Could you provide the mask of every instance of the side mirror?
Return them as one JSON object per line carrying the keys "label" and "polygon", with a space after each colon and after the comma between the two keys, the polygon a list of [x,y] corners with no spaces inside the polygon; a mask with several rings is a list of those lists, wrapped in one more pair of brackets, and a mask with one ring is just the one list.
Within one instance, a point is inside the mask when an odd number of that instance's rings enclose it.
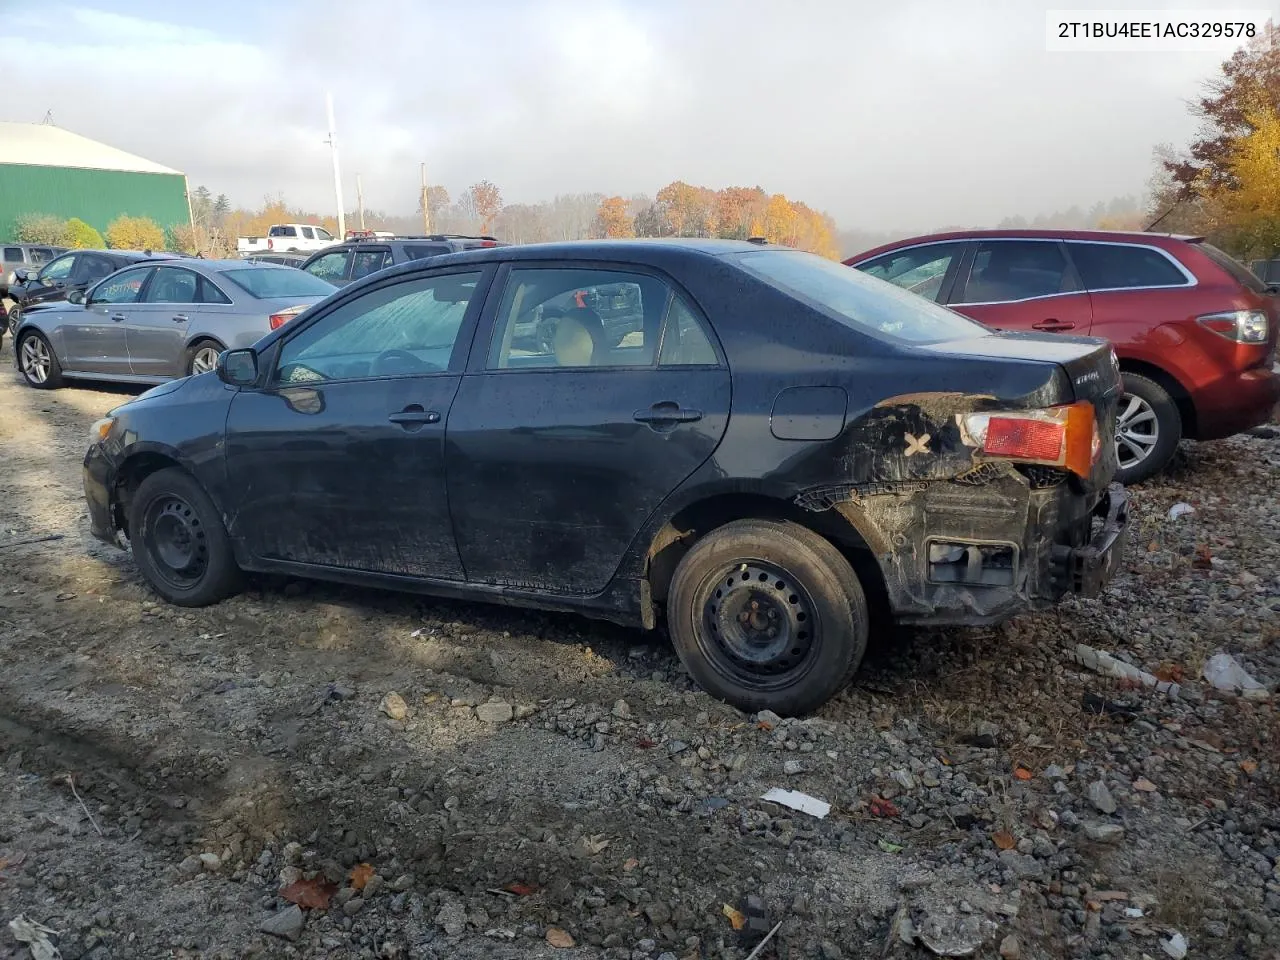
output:
{"label": "side mirror", "polygon": [[78,289],[74,289],[67,295],[67,302],[72,304],[81,305],[85,303],[85,291]]}
{"label": "side mirror", "polygon": [[26,268],[20,268],[14,271],[14,275],[17,280],[23,282],[30,282],[35,276],[34,272]]}
{"label": "side mirror", "polygon": [[1269,283],[1266,288],[1266,293],[1273,295],[1280,294],[1280,283]]}
{"label": "side mirror", "polygon": [[219,379],[229,385],[239,387],[253,386],[258,381],[258,356],[255,350],[248,348],[221,352],[218,358],[215,369]]}

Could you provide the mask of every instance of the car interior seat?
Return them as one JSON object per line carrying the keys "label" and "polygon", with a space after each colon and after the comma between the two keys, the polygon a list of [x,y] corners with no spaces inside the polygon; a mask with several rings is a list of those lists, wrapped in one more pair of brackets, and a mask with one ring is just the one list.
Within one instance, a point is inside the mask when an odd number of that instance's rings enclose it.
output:
{"label": "car interior seat", "polygon": [[605,362],[606,348],[603,323],[599,315],[589,308],[574,308],[565,312],[557,322],[552,346],[558,365],[570,367],[601,365]]}

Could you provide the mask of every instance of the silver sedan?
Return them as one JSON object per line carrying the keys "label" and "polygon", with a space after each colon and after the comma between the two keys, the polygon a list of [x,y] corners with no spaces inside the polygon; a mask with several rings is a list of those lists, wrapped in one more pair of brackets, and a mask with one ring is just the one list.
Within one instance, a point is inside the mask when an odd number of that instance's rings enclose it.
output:
{"label": "silver sedan", "polygon": [[31,386],[44,389],[60,386],[66,378],[152,384],[212,370],[222,350],[246,347],[336,290],[333,284],[293,268],[233,260],[186,259],[133,265],[111,274],[82,294],[74,291],[68,302],[24,311],[15,336],[15,358],[19,370]]}

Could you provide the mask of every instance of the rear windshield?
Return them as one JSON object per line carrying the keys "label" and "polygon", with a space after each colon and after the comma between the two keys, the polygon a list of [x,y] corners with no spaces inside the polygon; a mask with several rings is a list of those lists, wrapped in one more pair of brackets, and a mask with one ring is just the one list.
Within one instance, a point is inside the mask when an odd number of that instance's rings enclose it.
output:
{"label": "rear windshield", "polygon": [[226,270],[221,274],[255,297],[259,299],[300,296],[326,296],[336,289],[334,285],[309,273],[293,268],[262,264],[251,268]]}
{"label": "rear windshield", "polygon": [[1197,245],[1208,257],[1225,270],[1244,287],[1256,293],[1266,293],[1266,286],[1257,276],[1241,263],[1219,249],[1208,243],[1202,242]]}
{"label": "rear windshield", "polygon": [[990,335],[990,331],[981,325],[924,298],[850,267],[810,254],[797,251],[762,251],[737,255],[736,259],[744,269],[772,286],[820,308],[851,327],[893,337],[907,342],[926,343]]}

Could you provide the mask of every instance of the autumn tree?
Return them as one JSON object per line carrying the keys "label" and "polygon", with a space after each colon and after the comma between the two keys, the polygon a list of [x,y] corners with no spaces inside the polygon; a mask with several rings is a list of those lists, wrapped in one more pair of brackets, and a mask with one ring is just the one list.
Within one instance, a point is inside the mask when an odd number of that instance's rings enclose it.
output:
{"label": "autumn tree", "polygon": [[632,217],[629,213],[627,200],[620,196],[614,196],[602,200],[597,210],[593,227],[593,236],[601,238],[627,238],[636,236]]}
{"label": "autumn tree", "polygon": [[107,227],[105,236],[110,247],[117,249],[144,250],[163,250],[167,244],[164,231],[155,221],[145,217],[133,217],[125,215],[116,218]]}
{"label": "autumn tree", "polygon": [[501,193],[498,187],[486,179],[469,187],[468,193],[471,205],[480,223],[480,228],[482,233],[488,234],[492,231],[494,223],[503,205]]}
{"label": "autumn tree", "polygon": [[80,219],[72,217],[66,223],[60,244],[71,249],[101,249],[104,245],[104,240],[101,234],[92,226]]}
{"label": "autumn tree", "polygon": [[1219,76],[1209,82],[1207,92],[1191,109],[1202,121],[1201,130],[1186,154],[1165,157],[1162,164],[1176,190],[1177,198],[1185,200],[1193,198],[1204,190],[1233,185],[1231,165],[1236,141],[1253,133],[1254,121],[1268,109],[1280,110],[1280,31],[1269,22],[1264,36],[1248,47],[1238,50],[1221,65]]}
{"label": "autumn tree", "polygon": [[19,215],[16,221],[16,232],[15,239],[20,242],[42,244],[60,245],[66,231],[66,221],[49,214],[32,213]]}

